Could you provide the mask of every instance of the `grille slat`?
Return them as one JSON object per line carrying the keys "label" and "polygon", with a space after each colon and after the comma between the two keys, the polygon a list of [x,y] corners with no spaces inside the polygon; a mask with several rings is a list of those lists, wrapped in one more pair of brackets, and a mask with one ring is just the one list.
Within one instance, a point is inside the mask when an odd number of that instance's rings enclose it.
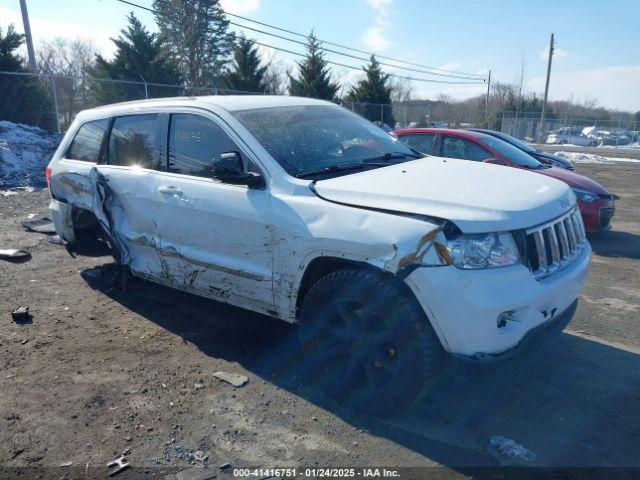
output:
{"label": "grille slat", "polygon": [[528,242],[530,246],[528,253],[529,265],[533,272],[536,279],[542,279],[564,268],[575,260],[583,249],[586,242],[586,235],[579,211],[575,207],[572,211],[549,223],[531,229],[526,232],[528,237],[533,240]]}
{"label": "grille slat", "polygon": [[572,222],[570,218],[563,219],[563,221],[569,244],[569,250],[572,251],[576,248],[577,242],[574,231],[574,227]]}
{"label": "grille slat", "polygon": [[546,229],[547,235],[549,239],[549,244],[551,253],[552,263],[557,265],[560,261],[560,251],[559,247],[558,240],[555,229],[555,225],[553,225]]}
{"label": "grille slat", "polygon": [[570,218],[570,219],[574,226],[574,232],[576,239],[577,243],[581,243],[582,236],[579,224],[574,214]]}
{"label": "grille slat", "polygon": [[567,234],[565,227],[564,220],[557,223],[557,227],[561,248],[561,254],[563,258],[567,258],[570,256],[571,252],[568,239]]}
{"label": "grille slat", "polygon": [[544,236],[542,235],[542,231],[537,231],[533,233],[538,257],[538,264],[540,269],[546,270],[547,268],[546,248],[545,243]]}

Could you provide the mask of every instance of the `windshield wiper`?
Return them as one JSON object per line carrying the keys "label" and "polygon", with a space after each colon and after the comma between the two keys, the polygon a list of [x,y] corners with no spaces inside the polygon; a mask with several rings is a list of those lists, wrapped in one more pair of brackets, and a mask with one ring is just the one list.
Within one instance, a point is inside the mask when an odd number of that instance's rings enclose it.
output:
{"label": "windshield wiper", "polygon": [[374,164],[381,161],[388,161],[397,159],[412,158],[416,159],[423,158],[421,155],[405,153],[403,152],[395,152],[391,153],[386,153],[382,155],[366,158],[361,162],[367,164]]}
{"label": "windshield wiper", "polygon": [[297,178],[302,178],[329,173],[339,172],[353,170],[360,170],[376,166],[386,166],[390,165],[390,161],[395,159],[414,158],[421,158],[423,157],[401,152],[395,152],[367,158],[358,163],[348,163],[331,165],[317,170],[307,172],[303,172],[296,175]]}
{"label": "windshield wiper", "polygon": [[320,175],[326,173],[330,173],[353,170],[361,170],[367,168],[371,166],[371,164],[359,163],[346,163],[344,164],[338,164],[332,165],[316,170],[307,172],[303,172],[296,175],[297,178],[304,178],[310,176]]}

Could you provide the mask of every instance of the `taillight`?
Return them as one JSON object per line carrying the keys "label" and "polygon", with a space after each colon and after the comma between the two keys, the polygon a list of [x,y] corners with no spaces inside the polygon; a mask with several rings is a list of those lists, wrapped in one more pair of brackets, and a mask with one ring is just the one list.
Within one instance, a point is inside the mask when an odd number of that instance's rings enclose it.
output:
{"label": "taillight", "polygon": [[52,169],[50,166],[46,167],[45,175],[48,186],[50,186],[51,181]]}

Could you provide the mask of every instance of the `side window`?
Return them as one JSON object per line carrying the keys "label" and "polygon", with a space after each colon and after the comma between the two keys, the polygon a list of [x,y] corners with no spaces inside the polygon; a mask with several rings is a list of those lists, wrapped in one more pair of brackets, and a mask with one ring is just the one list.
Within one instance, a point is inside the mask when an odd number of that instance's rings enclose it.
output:
{"label": "side window", "polygon": [[209,119],[199,115],[179,113],[170,115],[168,170],[170,172],[200,177],[213,178],[212,168],[214,162],[223,153],[231,151],[239,151],[238,147],[219,126]]}
{"label": "side window", "polygon": [[451,158],[464,158],[464,142],[462,138],[453,136],[445,135],[442,140],[441,151],[441,156]]}
{"label": "side window", "polygon": [[442,141],[441,154],[443,157],[464,159],[476,161],[482,161],[492,157],[491,153],[476,143],[460,137],[445,135]]}
{"label": "side window", "polygon": [[466,146],[465,154],[465,158],[470,160],[477,161],[482,161],[493,157],[493,155],[487,150],[478,144],[477,143],[465,140]]}
{"label": "side window", "polygon": [[82,125],[77,132],[70,145],[65,156],[66,158],[70,159],[96,163],[98,162],[102,142],[109,123],[109,119],[103,119],[88,122]]}
{"label": "side window", "polygon": [[119,117],[114,120],[109,141],[108,161],[109,165],[132,166],[137,166],[148,169],[153,168],[154,161],[158,156],[158,149],[156,144],[157,114],[144,114]]}
{"label": "side window", "polygon": [[401,141],[410,147],[415,149],[422,153],[429,154],[431,153],[432,149],[436,136],[435,134],[430,133],[426,134],[410,134],[399,137]]}

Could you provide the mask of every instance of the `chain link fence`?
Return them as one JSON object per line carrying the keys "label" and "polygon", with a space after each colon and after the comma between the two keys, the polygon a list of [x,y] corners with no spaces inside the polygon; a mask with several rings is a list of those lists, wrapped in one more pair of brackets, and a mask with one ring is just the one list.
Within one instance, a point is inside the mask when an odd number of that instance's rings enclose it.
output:
{"label": "chain link fence", "polygon": [[[37,126],[49,132],[65,132],[77,114],[82,110],[108,104],[150,98],[205,95],[256,94],[251,92],[222,88],[216,86],[194,87],[157,83],[143,79],[139,81],[98,78],[87,76],[81,77],[23,72],[0,72],[0,119]],[[365,103],[337,100],[340,105],[361,115],[387,129],[394,129],[412,126],[453,127],[482,126],[483,118],[472,112],[451,112],[425,101],[412,101],[389,104]]]}
{"label": "chain link fence", "polygon": [[143,99],[182,96],[255,94],[255,93],[222,88],[214,86],[198,87],[165,84],[143,81],[118,80],[89,77],[77,77],[49,74],[40,74],[21,72],[0,72],[0,119],[39,127],[49,132],[65,132],[77,114],[83,110],[107,104]]}
{"label": "chain link fence", "polygon": [[528,113],[506,112],[502,115],[501,131],[522,140],[530,142],[572,144],[577,144],[583,146],[596,146],[601,145],[622,146],[638,142],[640,123],[621,114],[611,118],[590,118],[567,116],[545,116],[544,124],[541,123],[541,112]]}
{"label": "chain link fence", "polygon": [[485,127],[485,119],[484,110],[469,109],[453,104],[444,104],[437,102],[412,100],[414,101],[399,102],[388,104],[361,103],[346,101],[340,102],[342,106],[362,115],[378,124],[383,124],[394,129],[413,127],[458,128]]}

